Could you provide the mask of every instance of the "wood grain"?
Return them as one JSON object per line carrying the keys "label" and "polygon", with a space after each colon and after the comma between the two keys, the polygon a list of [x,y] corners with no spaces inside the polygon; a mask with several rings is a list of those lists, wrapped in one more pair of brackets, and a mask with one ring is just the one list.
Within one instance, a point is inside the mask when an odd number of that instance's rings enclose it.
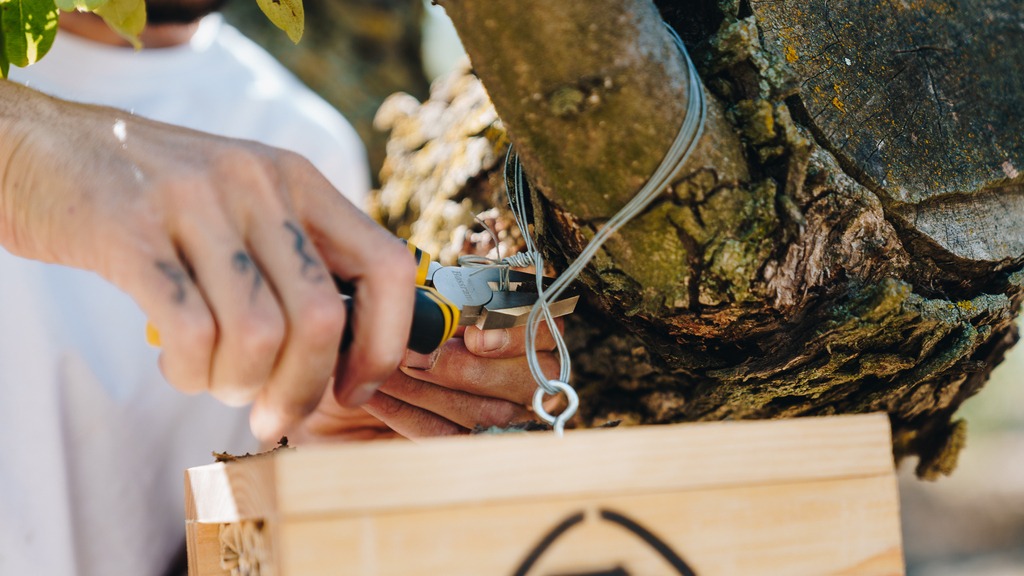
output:
{"label": "wood grain", "polygon": [[543,553],[527,574],[588,574],[623,566],[632,575],[656,576],[680,574],[667,561],[633,533],[600,517],[599,510],[619,511],[655,534],[699,575],[790,576],[887,576],[903,574],[895,483],[892,477],[879,476],[857,479],[685,491],[668,494],[646,494],[598,498],[564,498],[478,506],[462,505],[439,509],[304,520],[291,523],[281,532],[285,575],[345,574],[370,576],[514,574],[547,531],[582,510],[587,518],[569,529]]}
{"label": "wood grain", "polygon": [[765,422],[710,423],[571,432],[560,440],[550,435],[520,435],[486,438],[472,437],[437,439],[415,444],[399,441],[300,449],[281,456],[278,469],[279,513],[285,516],[314,515],[442,506],[458,502],[476,502],[689,489],[711,486],[744,485],[886,474],[892,469],[889,441],[888,419],[882,414]]}

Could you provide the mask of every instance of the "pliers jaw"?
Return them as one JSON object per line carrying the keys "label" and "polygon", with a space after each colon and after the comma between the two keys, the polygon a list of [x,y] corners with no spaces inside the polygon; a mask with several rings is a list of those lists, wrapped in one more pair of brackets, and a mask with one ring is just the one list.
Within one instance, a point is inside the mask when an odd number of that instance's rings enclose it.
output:
{"label": "pliers jaw", "polygon": [[[429,283],[443,296],[461,310],[460,324],[464,326],[474,325],[482,329],[493,329],[508,328],[525,325],[531,309],[538,299],[535,274],[506,270],[496,267],[455,267],[438,267],[432,272]],[[570,294],[548,304],[553,317],[566,315],[574,311],[579,298],[578,294]],[[545,278],[544,285],[549,285],[554,279]]]}
{"label": "pliers jaw", "polygon": [[[454,335],[459,326],[476,326],[483,330],[509,328],[525,325],[530,312],[538,297],[535,275],[496,266],[457,266],[445,267],[429,260],[429,255],[410,244],[406,244],[418,263],[412,325],[408,343],[408,349],[424,354],[429,354]],[[573,312],[579,298],[577,294],[571,293],[548,304],[553,317],[563,316]],[[334,280],[349,314],[354,312],[353,296],[355,286],[335,276]],[[352,322],[347,322],[340,350],[346,350],[352,339]],[[544,278],[544,286],[548,286],[554,279]]]}

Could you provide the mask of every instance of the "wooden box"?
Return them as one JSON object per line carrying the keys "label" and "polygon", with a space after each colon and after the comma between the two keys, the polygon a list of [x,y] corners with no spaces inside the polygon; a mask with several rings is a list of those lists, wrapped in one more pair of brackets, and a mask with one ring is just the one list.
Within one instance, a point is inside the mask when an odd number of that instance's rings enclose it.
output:
{"label": "wooden box", "polygon": [[305,448],[190,469],[185,476],[190,576],[231,574],[288,576],[531,575],[555,576],[760,575],[903,575],[897,491],[888,420],[883,414],[757,422],[737,422],[571,431],[562,439],[543,433],[446,438],[414,443],[401,440]]}

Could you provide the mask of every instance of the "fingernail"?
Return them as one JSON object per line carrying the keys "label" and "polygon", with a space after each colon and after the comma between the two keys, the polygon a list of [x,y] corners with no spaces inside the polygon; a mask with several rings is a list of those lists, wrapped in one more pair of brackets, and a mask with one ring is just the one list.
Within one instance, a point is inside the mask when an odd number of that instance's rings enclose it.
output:
{"label": "fingernail", "polygon": [[340,403],[348,407],[356,407],[365,404],[376,392],[381,383],[373,382],[371,383],[363,383],[350,392]]}
{"label": "fingernail", "polygon": [[429,370],[433,368],[439,354],[440,348],[428,355],[421,354],[410,350],[406,351],[402,364],[405,367],[424,370]]}
{"label": "fingernail", "polygon": [[494,329],[490,330],[481,330],[482,335],[481,346],[483,352],[492,352],[504,348],[507,344],[509,340],[509,334],[507,330],[503,329]]}

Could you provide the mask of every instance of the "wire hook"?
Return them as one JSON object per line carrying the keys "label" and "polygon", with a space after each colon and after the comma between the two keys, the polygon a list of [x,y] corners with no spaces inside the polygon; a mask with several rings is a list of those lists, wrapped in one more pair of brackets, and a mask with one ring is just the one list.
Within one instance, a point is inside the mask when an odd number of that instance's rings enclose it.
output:
{"label": "wire hook", "polygon": [[[574,416],[578,409],[579,403],[578,395],[574,388],[567,383],[559,380],[548,380],[547,385],[555,392],[551,393],[542,387],[538,387],[533,397],[533,410],[536,415],[553,427],[556,436],[563,437],[565,424]],[[568,404],[564,410],[556,416],[549,413],[543,405],[544,397],[550,394],[552,395],[562,393],[567,398]]]}

